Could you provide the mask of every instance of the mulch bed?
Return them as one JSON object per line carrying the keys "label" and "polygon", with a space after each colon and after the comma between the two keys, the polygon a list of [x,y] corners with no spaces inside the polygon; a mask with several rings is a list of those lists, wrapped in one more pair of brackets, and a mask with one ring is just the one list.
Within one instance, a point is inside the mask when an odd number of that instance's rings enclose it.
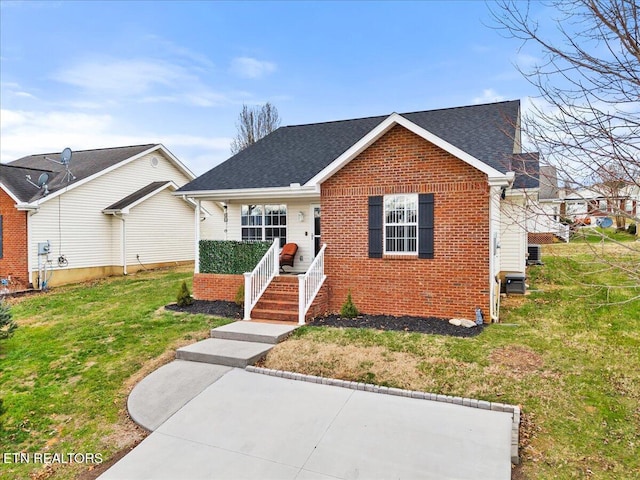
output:
{"label": "mulch bed", "polygon": [[[413,332],[462,337],[473,337],[480,334],[484,330],[484,325],[471,328],[466,328],[449,324],[447,319],[432,317],[422,317],[402,316],[398,317],[387,315],[361,315],[353,319],[343,318],[338,315],[327,315],[329,316],[315,318],[306,325],[313,326],[342,327],[347,328],[368,328],[383,330]],[[194,300],[192,305],[185,307],[179,307],[175,304],[166,305],[166,310],[195,314],[204,314],[233,319],[241,319],[243,315],[243,309],[233,302],[220,300],[214,301]]]}
{"label": "mulch bed", "polygon": [[403,331],[408,332],[414,332],[461,337],[472,337],[480,334],[484,330],[484,325],[468,328],[453,325],[448,323],[448,319],[432,317],[422,317],[402,316],[398,317],[386,315],[361,315],[353,319],[343,318],[338,315],[329,315],[329,316],[317,318],[306,324],[312,326],[322,326],[356,328],[371,328],[381,330]]}
{"label": "mulch bed", "polygon": [[205,314],[223,318],[238,319],[242,318],[243,312],[242,308],[233,302],[220,300],[214,301],[194,300],[191,306],[180,307],[175,304],[166,305],[165,308],[172,311],[196,314]]}

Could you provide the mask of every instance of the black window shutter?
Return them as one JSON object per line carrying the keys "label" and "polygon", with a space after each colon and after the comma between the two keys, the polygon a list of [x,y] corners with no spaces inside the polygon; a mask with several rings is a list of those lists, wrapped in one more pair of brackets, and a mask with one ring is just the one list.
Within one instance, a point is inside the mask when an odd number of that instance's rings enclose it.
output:
{"label": "black window shutter", "polygon": [[418,245],[419,247],[418,258],[434,259],[434,196],[433,192],[428,194],[420,194],[419,197],[418,222]]}
{"label": "black window shutter", "polygon": [[2,221],[3,219],[2,215],[0,215],[0,258],[3,258],[3,225]]}
{"label": "black window shutter", "polygon": [[368,220],[369,234],[369,258],[382,258],[383,250],[383,196],[373,196],[368,198],[368,212],[369,216]]}

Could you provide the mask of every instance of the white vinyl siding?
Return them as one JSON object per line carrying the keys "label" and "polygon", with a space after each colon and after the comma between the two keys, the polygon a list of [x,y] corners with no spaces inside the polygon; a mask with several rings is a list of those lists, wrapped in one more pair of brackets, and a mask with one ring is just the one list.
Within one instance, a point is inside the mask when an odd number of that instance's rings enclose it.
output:
{"label": "white vinyl siding", "polygon": [[[54,260],[53,269],[57,268],[57,258],[59,253],[65,254],[69,263],[67,268],[80,268],[118,265],[122,265],[121,232],[121,221],[113,216],[103,214],[102,210],[152,182],[170,180],[180,186],[186,184],[190,179],[158,151],[153,152],[91,180],[41,204],[38,212],[30,218],[30,263],[35,270],[38,264],[37,243],[48,240],[52,243],[50,259]],[[185,219],[193,226],[193,208]],[[180,197],[175,197],[176,204],[180,205],[180,210],[185,202]],[[158,165],[153,167],[151,163],[152,156],[158,159]],[[165,235],[172,235],[174,231],[167,231]],[[194,239],[193,234],[190,241],[191,249]]]}
{"label": "white vinyl siding", "polygon": [[195,237],[193,208],[187,203],[172,195],[170,189],[167,188],[131,209],[130,214],[126,216],[126,235],[127,264],[131,265],[138,264],[137,254],[142,264],[161,263],[175,261],[194,260],[193,242]]}
{"label": "white vinyl siding", "polygon": [[501,235],[500,270],[503,272],[525,273],[526,267],[527,237],[526,228],[526,220],[524,204],[524,199],[508,198],[501,202]]}

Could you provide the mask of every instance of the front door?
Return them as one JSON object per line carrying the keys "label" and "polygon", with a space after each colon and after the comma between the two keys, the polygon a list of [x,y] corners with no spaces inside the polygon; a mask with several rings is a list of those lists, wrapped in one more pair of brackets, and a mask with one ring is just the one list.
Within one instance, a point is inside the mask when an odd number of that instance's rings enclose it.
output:
{"label": "front door", "polygon": [[321,213],[320,205],[311,205],[312,213],[312,220],[313,224],[312,229],[312,236],[314,252],[314,257],[317,255],[321,248],[321,218],[320,211]]}

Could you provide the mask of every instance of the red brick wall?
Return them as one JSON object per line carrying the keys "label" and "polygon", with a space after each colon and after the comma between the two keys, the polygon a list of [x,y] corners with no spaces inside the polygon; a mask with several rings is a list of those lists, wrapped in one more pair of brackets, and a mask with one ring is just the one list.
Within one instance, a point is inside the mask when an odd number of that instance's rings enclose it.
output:
{"label": "red brick wall", "polygon": [[244,284],[244,275],[220,274],[195,274],[193,284],[193,297],[200,300],[221,300],[234,301],[235,297],[240,286]]}
{"label": "red brick wall", "polygon": [[[475,307],[481,307],[485,318],[489,319],[489,191],[486,175],[400,126],[396,126],[321,186],[323,242],[327,243],[325,266],[329,289],[329,311],[338,312],[350,289],[355,304],[361,312],[376,314],[411,315],[475,318]],[[397,193],[434,193],[435,210],[434,259],[421,259],[411,256],[368,259],[368,196]]]}
{"label": "red brick wall", "polygon": [[3,239],[2,258],[0,258],[0,277],[5,278],[10,275],[17,282],[25,286],[29,283],[28,279],[27,234],[27,212],[23,211],[18,211],[15,207],[15,202],[4,190],[0,188],[0,215],[2,215],[3,230],[2,231]]}
{"label": "red brick wall", "polygon": [[329,303],[328,287],[328,283],[326,281],[319,290],[306,315],[305,318],[307,322],[316,317],[323,316],[328,313]]}

